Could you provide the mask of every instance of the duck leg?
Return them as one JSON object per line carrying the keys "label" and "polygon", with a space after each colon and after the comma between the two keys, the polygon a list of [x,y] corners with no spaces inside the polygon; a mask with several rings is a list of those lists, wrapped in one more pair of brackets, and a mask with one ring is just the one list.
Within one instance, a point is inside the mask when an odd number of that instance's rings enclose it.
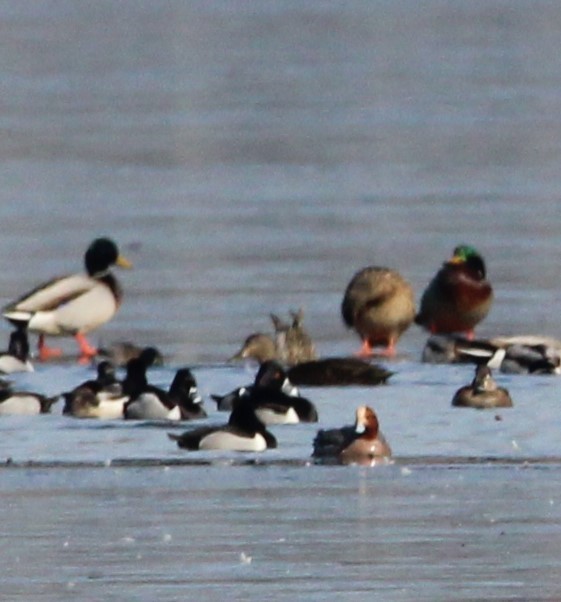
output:
{"label": "duck leg", "polygon": [[47,361],[51,359],[60,357],[62,354],[62,350],[58,348],[51,348],[46,345],[45,340],[45,335],[40,333],[38,341],[38,355],[40,361]]}
{"label": "duck leg", "polygon": [[84,334],[78,333],[75,335],[75,339],[79,347],[81,354],[78,361],[81,363],[89,363],[93,357],[97,355],[97,349],[91,346],[87,340]]}
{"label": "duck leg", "polygon": [[396,356],[396,339],[393,337],[389,337],[386,347],[383,348],[378,351],[374,352],[373,346],[368,339],[364,339],[361,347],[359,351],[354,355],[361,358],[370,358],[375,355],[385,357],[392,358]]}

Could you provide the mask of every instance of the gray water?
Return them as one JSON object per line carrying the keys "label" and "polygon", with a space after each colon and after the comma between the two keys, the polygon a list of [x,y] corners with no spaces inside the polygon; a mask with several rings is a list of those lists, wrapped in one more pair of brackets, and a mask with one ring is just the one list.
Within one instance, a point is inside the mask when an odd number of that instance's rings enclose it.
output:
{"label": "gray water", "polygon": [[[5,303],[46,278],[80,268],[85,247],[98,234],[112,235],[136,268],[120,275],[126,296],[118,316],[91,338],[96,344],[128,339],[162,348],[168,364],[151,375],[155,382],[167,385],[178,365],[192,365],[205,397],[251,381],[251,368],[223,364],[248,333],[271,329],[268,313],[304,307],[306,324],[322,356],[356,351],[359,340],[343,327],[339,312],[342,293],[353,272],[369,263],[394,267],[411,281],[418,295],[458,242],[472,242],[485,256],[497,299],[480,335],[535,333],[559,337],[561,138],[561,10],[555,2],[501,1],[249,2],[74,2],[11,2],[0,5],[0,220],[0,303]],[[413,326],[400,341],[400,359],[388,366],[396,372],[387,387],[305,390],[320,410],[320,427],[348,424],[360,402],[374,406],[396,456],[395,463],[371,468],[312,466],[308,460],[317,424],[275,429],[280,449],[258,456],[180,453],[165,436],[170,427],[82,422],[59,415],[1,420],[0,458],[11,460],[1,471],[0,499],[4,516],[0,549],[2,598],[13,600],[295,599],[472,600],[559,599],[561,469],[558,428],[559,380],[545,377],[498,376],[514,397],[515,408],[497,413],[452,410],[452,393],[472,376],[467,366],[425,366],[418,362],[426,334]],[[64,391],[91,375],[91,369],[68,364],[38,367],[36,374],[14,377],[17,385],[51,393]],[[211,421],[225,420],[209,407]]]}

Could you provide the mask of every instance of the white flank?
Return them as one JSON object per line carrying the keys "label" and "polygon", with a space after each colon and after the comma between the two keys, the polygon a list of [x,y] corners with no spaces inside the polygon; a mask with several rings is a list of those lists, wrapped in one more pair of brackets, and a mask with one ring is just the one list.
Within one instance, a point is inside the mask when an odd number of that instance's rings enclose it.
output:
{"label": "white flank", "polygon": [[33,372],[34,369],[30,361],[23,361],[11,355],[8,354],[0,356],[0,372],[6,374],[10,374],[18,372]]}
{"label": "white flank", "polygon": [[102,399],[103,394],[98,394],[99,404],[93,411],[98,418],[111,420],[112,419],[118,419],[123,418],[124,409],[124,405],[128,398],[128,397],[115,398],[111,399],[112,398]]}
{"label": "white flank", "polygon": [[264,407],[255,409],[255,414],[263,424],[267,425],[290,424],[298,424],[300,421],[298,416],[294,408],[290,407],[285,412],[279,413],[268,407]]}
{"label": "white flank", "polygon": [[267,447],[266,441],[262,435],[257,433],[251,438],[237,435],[224,431],[216,431],[202,438],[199,447],[202,450],[218,450],[241,451],[254,451],[259,452],[264,451]]}
{"label": "white flank", "polygon": [[40,404],[37,398],[33,395],[19,394],[16,393],[1,403],[0,404],[0,415],[36,415],[40,413]]}
{"label": "white flank", "polygon": [[142,420],[180,420],[180,408],[176,406],[171,410],[164,406],[158,397],[152,393],[143,393],[133,402],[127,406],[127,418]]}

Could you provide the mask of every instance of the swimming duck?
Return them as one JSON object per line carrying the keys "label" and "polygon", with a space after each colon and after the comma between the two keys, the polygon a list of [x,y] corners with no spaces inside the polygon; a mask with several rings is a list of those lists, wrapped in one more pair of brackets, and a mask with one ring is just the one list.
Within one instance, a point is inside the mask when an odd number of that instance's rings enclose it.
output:
{"label": "swimming duck", "polygon": [[130,392],[130,399],[125,403],[124,414],[126,419],[149,420],[186,420],[206,417],[206,413],[201,406],[202,400],[199,394],[194,377],[189,369],[183,368],[178,370],[168,392],[158,387],[148,384],[146,377],[146,365],[140,357],[129,361],[124,387],[124,392]]}
{"label": "swimming duck", "polygon": [[195,378],[191,371],[187,368],[181,368],[177,371],[169,390],[170,400],[180,408],[181,420],[189,420],[202,419],[207,417],[207,413],[202,406],[203,400],[199,393],[197,383]]}
{"label": "swimming duck", "polygon": [[0,354],[0,372],[6,374],[21,372],[30,372],[34,371],[33,366],[29,359],[29,346],[27,334],[25,328],[18,328],[10,334],[9,346],[7,351]]}
{"label": "swimming duck", "polygon": [[256,375],[253,385],[242,387],[224,396],[211,395],[217,403],[218,411],[228,411],[229,408],[233,408],[238,400],[248,400],[254,405],[256,413],[264,424],[294,424],[300,422],[317,422],[318,418],[317,411],[313,403],[299,395],[299,391],[291,383],[283,366],[275,360],[269,360],[261,365]]}
{"label": "swimming duck", "polygon": [[254,406],[256,414],[265,425],[280,424],[295,424],[301,422],[318,422],[317,410],[313,403],[307,399],[298,395],[289,395],[282,389],[287,387],[289,380],[286,372],[279,362],[273,360],[262,363],[256,376],[254,385],[246,395]]}
{"label": "swimming duck", "polygon": [[355,274],[346,288],[341,308],[343,320],[348,327],[356,330],[362,340],[362,346],[357,355],[365,357],[373,355],[373,347],[381,345],[385,347],[379,354],[390,357],[396,355],[396,344],[401,335],[411,324],[415,315],[414,295],[412,287],[397,271],[382,267],[371,266],[362,269]]}
{"label": "swimming duck", "polygon": [[391,448],[380,431],[378,419],[374,411],[369,406],[360,406],[356,411],[356,417],[354,426],[347,426],[337,429],[319,430],[313,442],[313,457],[321,459],[334,459],[344,464],[357,463],[370,463],[377,458],[387,458],[391,456]]}
{"label": "swimming duck", "polygon": [[473,338],[475,326],[486,317],[491,307],[493,299],[493,293],[491,285],[486,278],[486,269],[484,260],[474,248],[468,245],[460,245],[455,248],[451,259],[445,262],[423,293],[419,312],[415,318],[416,323],[424,327],[434,334],[461,332],[466,334],[467,338]]}
{"label": "swimming duck", "polygon": [[36,393],[23,391],[15,392],[8,388],[0,390],[0,415],[4,416],[15,415],[35,415],[49,413],[53,404],[57,401],[58,396],[49,397]]}
{"label": "swimming duck", "polygon": [[66,336],[74,336],[81,352],[80,360],[84,362],[88,361],[98,352],[88,342],[85,335],[110,320],[115,314],[122,300],[122,290],[117,280],[109,270],[112,265],[129,268],[132,264],[119,254],[116,244],[108,238],[98,238],[91,243],[84,256],[86,273],[56,278],[41,285],[4,307],[2,316],[18,327],[25,326],[28,330],[40,333],[38,345],[39,359],[43,361],[61,355],[61,350],[48,348],[45,343],[45,335]]}
{"label": "swimming duck", "polygon": [[90,379],[80,384],[70,391],[62,394],[64,401],[63,414],[81,418],[118,419],[124,417],[124,405],[129,397],[123,393],[121,384],[116,377],[114,365],[107,361],[101,361],[97,367],[97,375],[95,379]]}
{"label": "swimming duck", "polygon": [[276,360],[268,360],[262,363],[267,365],[263,370],[259,369],[255,376],[254,383],[239,387],[224,395],[211,394],[211,398],[216,402],[218,411],[231,411],[237,399],[249,397],[256,383],[266,386],[280,386],[281,391],[290,396],[297,397],[301,395],[298,389],[288,378],[284,378],[281,382],[275,382],[271,379],[271,375],[274,371],[266,367],[272,365],[269,362]]}
{"label": "swimming duck", "polygon": [[469,340],[462,336],[452,334],[448,335],[432,335],[427,341],[423,350],[422,361],[430,363],[472,363],[486,365],[492,369],[500,369],[503,373],[520,374],[561,374],[561,341],[548,337],[529,335]]}
{"label": "swimming duck", "polygon": [[105,420],[111,420],[122,419],[124,416],[124,407],[129,398],[126,395],[102,390],[95,392],[87,386],[82,387],[78,386],[73,390],[62,395],[65,401],[63,410],[63,414],[72,416],[78,418],[93,418]]}
{"label": "swimming duck", "polygon": [[86,380],[69,391],[62,394],[64,401],[63,414],[81,418],[118,419],[124,417],[124,405],[128,398],[123,392],[121,384],[116,377],[114,365],[107,361],[103,361],[98,364],[96,378]]}
{"label": "swimming duck", "polygon": [[254,405],[247,399],[239,399],[235,403],[227,424],[219,427],[207,426],[188,431],[180,435],[168,434],[169,438],[177,442],[178,447],[189,450],[214,450],[260,452],[270,448],[277,448],[276,438],[269,432],[256,414]]}
{"label": "swimming duck", "polygon": [[[114,365],[118,367],[125,368],[129,360],[138,358],[147,347],[142,347],[128,341],[122,341],[113,343],[107,347],[98,349],[98,356],[103,359],[109,361]],[[152,365],[157,366],[162,366],[164,362],[162,353],[156,347],[150,347],[153,351],[155,356]]]}
{"label": "swimming duck", "polygon": [[507,389],[499,387],[492,377],[491,371],[488,366],[482,365],[476,366],[475,376],[471,384],[460,388],[455,394],[452,401],[452,406],[459,407],[470,407],[478,409],[483,409],[505,407],[512,407],[512,400]]}

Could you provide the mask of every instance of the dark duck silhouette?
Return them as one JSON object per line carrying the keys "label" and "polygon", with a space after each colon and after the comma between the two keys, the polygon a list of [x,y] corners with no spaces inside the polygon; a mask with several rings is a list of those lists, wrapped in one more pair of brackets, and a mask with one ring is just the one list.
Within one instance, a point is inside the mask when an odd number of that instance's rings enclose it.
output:
{"label": "dark duck silhouette", "polygon": [[445,262],[426,288],[421,299],[420,310],[415,319],[416,323],[426,328],[433,334],[456,333],[464,333],[468,339],[474,337],[474,329],[487,315],[491,307],[493,299],[492,287],[486,276],[486,267],[483,258],[471,245],[460,245],[455,248],[451,259]]}

